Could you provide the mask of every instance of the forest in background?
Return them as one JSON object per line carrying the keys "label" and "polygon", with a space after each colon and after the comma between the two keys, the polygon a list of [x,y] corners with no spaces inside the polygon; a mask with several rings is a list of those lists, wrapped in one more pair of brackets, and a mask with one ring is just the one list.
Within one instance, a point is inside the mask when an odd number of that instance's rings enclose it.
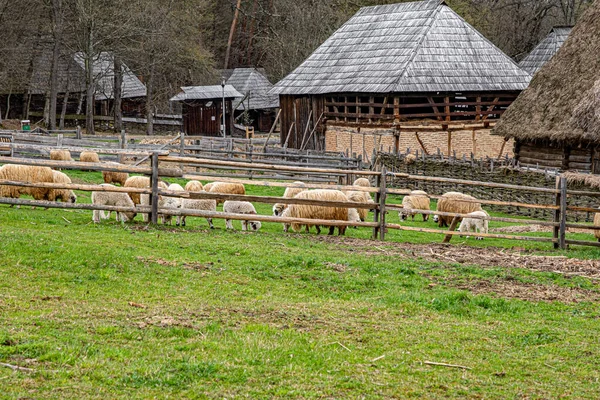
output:
{"label": "forest in background", "polygon": [[[214,84],[219,81],[219,69],[251,66],[264,68],[271,81],[276,82],[290,72],[361,7],[400,2],[396,0],[21,0],[0,0],[0,30],[3,39],[0,43],[0,93],[24,93],[31,78],[31,60],[43,50],[51,50],[53,56],[48,64],[50,115],[56,115],[58,85],[56,74],[59,59],[80,52],[87,68],[100,51],[111,51],[115,56],[115,65],[126,64],[147,86],[146,110],[148,115],[165,109],[168,99],[184,85]],[[554,26],[574,24],[591,0],[446,0],[448,5],[507,54],[519,62]],[[94,93],[93,74],[88,71],[88,100]],[[94,113],[91,104],[85,112],[88,116]],[[86,129],[93,131],[93,124],[90,118]],[[52,129],[57,123],[50,118],[48,124]]]}

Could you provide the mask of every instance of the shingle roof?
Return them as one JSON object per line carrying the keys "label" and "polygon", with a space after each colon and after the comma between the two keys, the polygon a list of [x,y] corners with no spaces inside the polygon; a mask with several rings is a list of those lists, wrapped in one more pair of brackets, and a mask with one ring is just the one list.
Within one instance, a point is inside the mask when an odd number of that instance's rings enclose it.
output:
{"label": "shingle roof", "polygon": [[[77,93],[86,91],[85,64],[81,53],[60,56],[58,74],[58,93],[68,92]],[[101,52],[95,59],[93,65],[93,72],[96,83],[96,100],[114,99],[113,85],[114,81],[114,55],[109,52]],[[33,94],[44,94],[50,90],[50,75],[52,59],[52,51],[51,47],[45,47],[34,60],[34,67],[30,85],[30,89]],[[133,98],[146,96],[146,87],[127,66],[123,64],[122,98]]]}
{"label": "shingle roof", "polygon": [[428,0],[362,8],[327,40],[306,60],[294,71],[275,85],[272,93],[285,94],[314,94],[350,92],[388,93],[393,92],[472,91],[491,91],[524,90],[532,77],[440,0]]}
{"label": "shingle roof", "polygon": [[170,101],[200,100],[216,100],[224,98],[228,99],[233,99],[243,97],[232,85],[225,85],[225,92],[223,95],[223,89],[221,85],[213,85],[211,86],[195,86],[181,87],[182,92],[171,98]]}
{"label": "shingle roof", "polygon": [[547,62],[556,54],[568,37],[573,27],[554,27],[551,31],[520,63],[521,68],[533,75]]}
{"label": "shingle roof", "polygon": [[[104,100],[114,98],[114,55],[110,52],[101,52],[95,59],[93,65],[93,73],[97,82],[96,97],[97,100]],[[132,71],[123,63],[123,73],[122,98],[146,97],[146,87]],[[81,68],[85,69],[85,63],[81,54],[77,53],[74,57],[75,61],[79,64]]]}
{"label": "shingle roof", "polygon": [[[279,100],[278,95],[267,94],[273,88],[273,84],[264,75],[254,68],[236,68],[226,83],[231,85],[244,96],[236,100],[235,108],[239,110],[249,109],[251,110],[279,108]],[[242,105],[240,102],[244,100]],[[248,98],[249,96],[249,106],[248,103]]]}

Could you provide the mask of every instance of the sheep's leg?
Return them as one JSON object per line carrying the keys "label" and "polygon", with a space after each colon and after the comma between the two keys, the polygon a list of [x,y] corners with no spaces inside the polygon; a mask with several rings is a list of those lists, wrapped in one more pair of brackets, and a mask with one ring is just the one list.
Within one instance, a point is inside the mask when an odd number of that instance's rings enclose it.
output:
{"label": "sheep's leg", "polygon": [[186,216],[182,216],[181,219],[181,226],[185,227],[186,225]]}
{"label": "sheep's leg", "polygon": [[[289,229],[290,225],[288,224],[283,224],[284,229],[284,233],[285,232],[287,233]],[[600,243],[600,238],[598,239],[599,241]]]}
{"label": "sheep's leg", "polygon": [[180,226],[181,222],[181,218],[180,216],[176,216],[176,226]]}
{"label": "sheep's leg", "polygon": [[248,229],[248,221],[242,221],[242,231],[247,231]]}
{"label": "sheep's leg", "polygon": [[338,227],[338,235],[340,236],[344,236],[345,234],[346,228],[345,226],[342,226]]}
{"label": "sheep's leg", "polygon": [[317,235],[320,235],[321,233],[321,229],[320,225],[316,225],[316,229]]}
{"label": "sheep's leg", "polygon": [[328,235],[333,235],[335,231],[335,226],[330,226],[329,229]]}
{"label": "sheep's leg", "polygon": [[226,229],[231,229],[233,230],[234,228],[232,223],[231,220],[227,219],[225,220],[226,224]]}
{"label": "sheep's leg", "polygon": [[95,223],[99,223],[100,221],[100,211],[98,210],[93,210],[93,216],[92,221]]}
{"label": "sheep's leg", "polygon": [[210,229],[214,229],[214,224],[213,226],[212,218],[207,218],[207,221],[210,227]]}
{"label": "sheep's leg", "polygon": [[305,231],[306,233],[310,233],[310,227],[309,225],[305,225]]}

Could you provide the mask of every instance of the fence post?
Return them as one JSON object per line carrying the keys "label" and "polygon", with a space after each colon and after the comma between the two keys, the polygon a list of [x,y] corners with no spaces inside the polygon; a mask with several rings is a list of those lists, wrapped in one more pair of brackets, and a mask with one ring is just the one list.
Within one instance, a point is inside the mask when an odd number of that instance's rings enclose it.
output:
{"label": "fence post", "polygon": [[180,134],[180,157],[184,157],[185,151],[185,133],[182,131]]}
{"label": "fence post", "polygon": [[82,139],[81,127],[78,125],[77,124],[76,131],[76,139]]}
{"label": "fence post", "polygon": [[[375,186],[379,188],[380,188],[380,190],[379,191],[375,193],[375,198],[374,202],[379,205],[381,200],[381,177],[383,175],[379,174],[381,175],[376,175],[376,179]],[[379,206],[378,208],[374,210],[374,221],[375,223],[379,223],[380,219],[380,214],[381,210]],[[374,226],[373,231],[373,239],[377,239],[378,235],[379,228]]]}
{"label": "fence post", "polygon": [[[556,176],[556,182],[555,187],[557,191],[555,195],[555,206],[560,207],[561,203],[561,180],[560,176]],[[553,238],[555,241],[553,244],[554,249],[559,249],[559,239],[560,227],[555,225],[553,228]],[[560,209],[554,209],[553,222],[558,225],[561,221]]]}
{"label": "fence post", "polygon": [[[121,131],[120,142],[120,149],[124,150],[124,148],[125,150],[127,145],[126,138],[126,132],[123,128]],[[121,153],[119,156],[119,161],[120,163],[124,163],[125,158],[125,154]]]}
{"label": "fence post", "polygon": [[560,177],[560,192],[561,190],[560,199],[560,230],[559,235],[560,249],[565,250],[567,249],[566,240],[566,232],[567,210],[567,179],[564,177]]}
{"label": "fence post", "polygon": [[386,226],[386,210],[387,188],[387,169],[384,165],[381,172],[380,183],[379,190],[380,188],[379,209],[380,215],[379,219],[380,225],[379,232],[380,240],[383,241],[385,240]]}
{"label": "fence post", "polygon": [[63,143],[63,134],[58,134],[57,137],[57,147],[62,147]]}
{"label": "fence post", "polygon": [[151,166],[152,170],[151,179],[151,187],[152,193],[150,198],[151,210],[151,214],[150,223],[156,225],[158,222],[158,184],[159,180],[158,169],[158,153],[153,151],[151,158]]}

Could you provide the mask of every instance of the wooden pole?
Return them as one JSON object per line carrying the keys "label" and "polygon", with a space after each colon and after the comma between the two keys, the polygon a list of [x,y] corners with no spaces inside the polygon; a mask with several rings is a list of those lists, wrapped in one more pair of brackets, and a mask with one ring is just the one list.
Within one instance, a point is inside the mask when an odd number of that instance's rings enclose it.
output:
{"label": "wooden pole", "polygon": [[[315,124],[306,142],[302,148],[300,149],[303,150],[304,150],[305,147],[307,147],[310,140],[315,132],[317,128],[319,123],[324,115],[324,112],[323,112]],[[336,151],[337,149],[337,142],[336,144]],[[336,137],[336,143],[337,141],[337,135]]]}
{"label": "wooden pole", "polygon": [[276,127],[276,126],[281,114],[282,109],[279,109],[274,122],[269,132],[269,134],[267,138],[263,147],[263,152],[265,152],[270,139]]}
{"label": "wooden pole", "polygon": [[[373,213],[374,215],[374,221],[377,225],[378,226],[373,228],[373,239],[377,239],[380,225],[380,210],[375,209]],[[381,174],[376,175],[376,185],[374,185],[380,189],[375,193],[375,198],[374,202],[377,204],[381,204],[381,189],[380,191],[381,185]]]}
{"label": "wooden pole", "polygon": [[76,129],[76,139],[82,139],[82,136],[81,127],[78,125]]}
{"label": "wooden pole", "polygon": [[561,202],[561,177],[557,175],[555,182],[556,187],[555,200],[555,204],[556,208],[553,213],[553,222],[556,224],[553,230],[553,238],[555,241],[554,246],[555,250],[559,248],[559,244],[558,240],[559,238],[560,230],[561,208],[560,210]]}
{"label": "wooden pole", "polygon": [[62,147],[63,143],[63,138],[64,138],[63,134],[58,134],[57,137],[57,147]]}
{"label": "wooden pole", "polygon": [[565,250],[567,249],[566,238],[566,231],[567,209],[567,179],[564,177],[560,177],[560,188],[561,192],[560,199],[560,216],[559,239],[560,249]]}
{"label": "wooden pole", "polygon": [[158,187],[159,177],[158,166],[159,164],[158,153],[154,152],[151,157],[151,167],[152,171],[151,176],[151,183],[152,193],[150,198],[151,212],[151,216],[150,220],[152,224],[156,225],[158,222],[158,205],[159,201],[158,192],[159,188]]}
{"label": "wooden pole", "polygon": [[183,132],[180,132],[180,156],[183,157],[185,156],[185,132],[181,131]]}
{"label": "wooden pole", "polygon": [[290,136],[295,124],[295,122],[292,122],[292,123],[289,130],[285,141],[284,144],[283,148],[286,149],[287,149],[288,145],[288,143]]}
{"label": "wooden pole", "polygon": [[309,129],[310,129],[310,122],[312,117],[313,111],[314,110],[310,110],[308,118],[306,124],[305,130],[304,130],[302,138],[301,145],[299,148],[301,150],[303,149],[305,140]]}
{"label": "wooden pole", "polygon": [[387,181],[386,183],[387,174],[387,170],[385,166],[382,167],[380,182],[380,198],[379,207],[380,219],[379,238],[381,241],[385,241],[386,225],[385,227],[386,221],[386,205],[387,193],[386,189]]}
{"label": "wooden pole", "polygon": [[[120,144],[120,149],[125,150],[127,146],[126,132],[125,129],[122,129],[120,133],[120,141],[119,146]],[[119,157],[119,162],[124,164],[125,156],[124,154],[120,154]]]}
{"label": "wooden pole", "polygon": [[[460,219],[458,216],[454,216],[454,217],[448,230],[450,231],[448,232],[453,232],[455,231],[457,226]],[[452,238],[453,235],[449,234],[448,235],[447,234],[443,240],[443,243],[449,243]]]}

